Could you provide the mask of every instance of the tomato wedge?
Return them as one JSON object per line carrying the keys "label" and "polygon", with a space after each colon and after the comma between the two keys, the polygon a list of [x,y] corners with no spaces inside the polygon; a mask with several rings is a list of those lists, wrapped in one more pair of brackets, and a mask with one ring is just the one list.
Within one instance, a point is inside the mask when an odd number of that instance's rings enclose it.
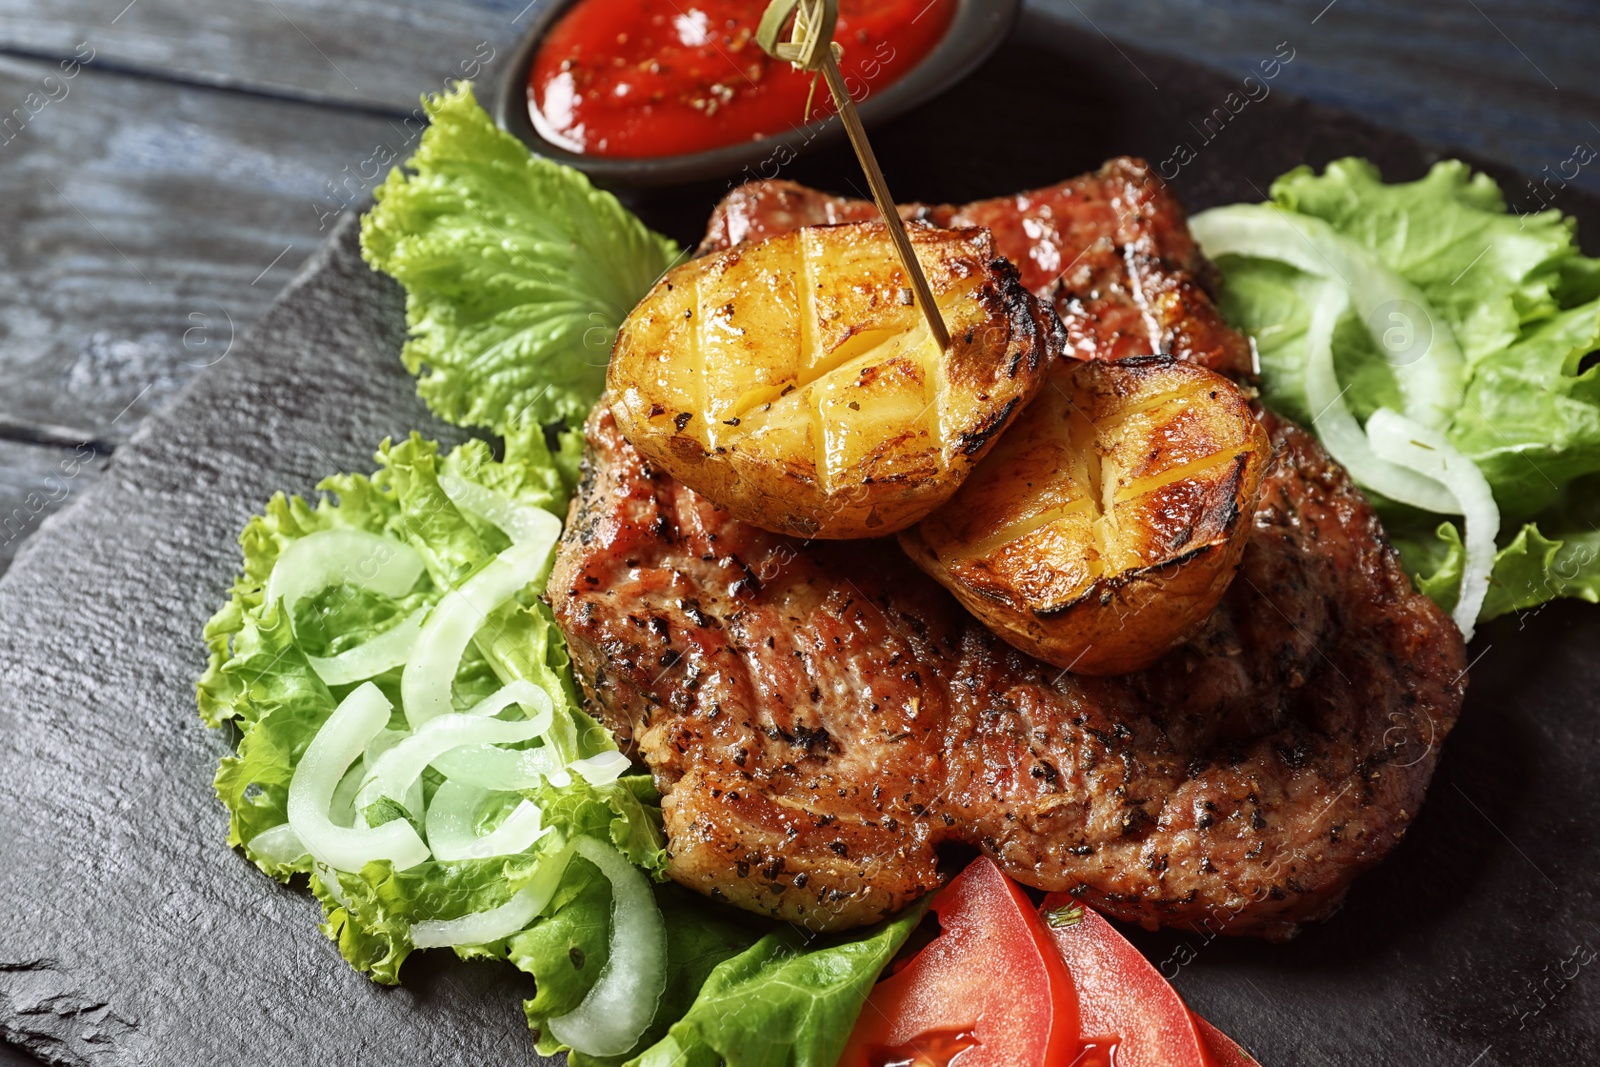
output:
{"label": "tomato wedge", "polygon": [[1078,1001],[1070,976],[1027,897],[987,858],[978,858],[935,897],[931,905],[942,932],[903,967],[877,984],[868,1000],[839,1063],[840,1067],[948,1067],[959,1055],[958,1067],[1070,1067],[1079,1049]]}
{"label": "tomato wedge", "polygon": [[1197,1014],[1190,1013],[1197,1031],[1203,1040],[1210,1067],[1260,1067],[1259,1063],[1236,1042]]}
{"label": "tomato wedge", "polygon": [[[1088,1051],[1078,1067],[1088,1067],[1096,1061],[1117,1067],[1208,1067],[1203,1042],[1182,1000],[1160,973],[1100,915],[1064,893],[1048,895],[1040,911],[1077,991],[1083,1038]],[[1114,1054],[1107,1046],[1115,1044]]]}

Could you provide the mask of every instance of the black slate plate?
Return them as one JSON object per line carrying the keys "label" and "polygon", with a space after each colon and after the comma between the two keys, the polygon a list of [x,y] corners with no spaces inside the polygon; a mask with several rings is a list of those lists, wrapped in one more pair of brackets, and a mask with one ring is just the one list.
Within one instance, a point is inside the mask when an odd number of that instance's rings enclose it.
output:
{"label": "black slate plate", "polygon": [[[311,263],[255,331],[119,453],[95,490],[45,527],[0,586],[0,1036],[56,1064],[176,1065],[256,1063],[460,1064],[536,1062],[517,1008],[528,984],[510,969],[418,954],[401,990],[382,990],[350,971],[314,927],[318,909],[305,893],[279,888],[222,845],[225,820],[208,784],[226,742],[195,719],[190,688],[203,663],[198,633],[236,567],[235,531],[274,489],[308,492],[323,473],[368,466],[377,440],[412,429],[455,437],[423,410],[396,358],[403,330],[399,292],[360,264],[348,224]],[[1588,651],[1600,646],[1600,609],[1564,604],[1484,628],[1463,721],[1446,745],[1431,795],[1408,840],[1384,866],[1358,883],[1344,912],[1287,946],[1176,934],[1135,936],[1196,1007],[1275,1067],[1389,1063],[1441,1067],[1600,1063],[1600,926],[1597,922],[1600,671]],[[1208,145],[1192,125],[1238,87],[1235,80],[1033,17],[973,80],[879,132],[875,139],[896,193],[904,199],[962,199],[1048,183],[1126,151],[1164,160],[1185,140],[1198,151],[1173,182],[1190,208],[1259,197],[1274,174],[1354,152],[1376,159],[1390,177],[1414,177],[1442,153],[1352,117],[1293,102],[1278,92],[1241,110]],[[685,241],[697,236],[715,188],[637,203],[652,222]],[[836,152],[807,159],[790,176],[846,191],[861,184],[848,158]],[[1600,237],[1600,201],[1567,198],[1591,243]]]}

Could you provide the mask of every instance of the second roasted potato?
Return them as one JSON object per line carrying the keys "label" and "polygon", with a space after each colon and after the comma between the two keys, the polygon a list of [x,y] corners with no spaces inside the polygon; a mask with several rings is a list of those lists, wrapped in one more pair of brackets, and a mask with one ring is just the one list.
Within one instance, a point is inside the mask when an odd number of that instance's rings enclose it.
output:
{"label": "second roasted potato", "polygon": [[953,342],[945,352],[933,341],[881,222],[805,228],[703,257],[671,270],[631,314],[619,334],[607,375],[613,411],[624,436],[649,460],[740,519],[780,533],[810,538],[879,537],[907,527],[947,499],[1038,388],[1064,337],[1058,320],[1023,289],[1013,268],[996,254],[988,230],[911,228],[911,239]]}
{"label": "second roasted potato", "polygon": [[1051,663],[1087,674],[1116,674],[1145,667],[1186,637],[1214,608],[1237,570],[1271,446],[1245,397],[1231,381],[1207,370],[1158,356],[1114,362],[1059,362],[1045,389],[953,498],[900,538],[905,551],[992,629],[1016,646]]}

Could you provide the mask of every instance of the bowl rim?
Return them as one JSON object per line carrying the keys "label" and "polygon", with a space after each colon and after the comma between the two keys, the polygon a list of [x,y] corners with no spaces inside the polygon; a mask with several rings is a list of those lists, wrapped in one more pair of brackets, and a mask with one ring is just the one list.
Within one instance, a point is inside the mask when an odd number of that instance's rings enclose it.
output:
{"label": "bowl rim", "polygon": [[[491,115],[499,126],[524,142],[533,153],[585,172],[598,185],[648,188],[731,176],[764,160],[775,162],[771,173],[752,173],[751,177],[776,178],[781,154],[787,149],[790,161],[802,152],[836,142],[845,135],[838,116],[790,129],[784,133],[698,152],[656,157],[616,157],[587,155],[569,151],[540,136],[529,115],[527,88],[529,73],[540,44],[557,19],[580,0],[535,0],[531,23],[499,78]],[[957,0],[951,23],[936,46],[914,67],[879,93],[871,93],[858,106],[864,125],[872,126],[896,117],[965,79],[1005,41],[1019,16],[1023,0]]]}

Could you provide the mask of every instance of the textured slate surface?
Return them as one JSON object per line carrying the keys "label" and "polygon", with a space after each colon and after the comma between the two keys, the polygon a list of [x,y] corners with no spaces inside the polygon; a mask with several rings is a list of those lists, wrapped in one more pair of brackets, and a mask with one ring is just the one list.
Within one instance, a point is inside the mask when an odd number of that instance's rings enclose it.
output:
{"label": "textured slate surface", "polygon": [[[82,1064],[530,1062],[533,1058],[514,1002],[527,991],[507,969],[418,959],[401,991],[377,990],[349,971],[313,927],[316,907],[303,894],[279,889],[222,846],[224,820],[208,784],[223,743],[194,719],[190,686],[202,663],[197,634],[235,567],[234,531],[272,489],[307,490],[324,472],[364,466],[380,437],[414,427],[436,432],[394,359],[401,338],[398,295],[357,262],[348,230],[228,358],[206,370],[176,407],[146,424],[83,500],[51,519],[0,586],[0,813],[0,1036],[51,1062]],[[1393,1062],[1423,1067],[1564,1064],[1600,1061],[1596,816],[1600,745],[1595,726],[1600,611],[1566,605],[1485,628],[1464,722],[1446,746],[1436,786],[1405,847],[1357,887],[1345,912],[1288,947],[1164,934],[1138,937],[1194,1004],[1275,1067]],[[1128,48],[1126,60],[1094,34],[1035,18],[974,81],[884,131],[878,146],[895,189],[903,198],[962,198],[1057,179],[1123,150],[1162,156],[1236,81]],[[1417,173],[1436,153],[1404,137],[1276,95],[1245,110],[1174,182],[1192,207],[1251,196],[1285,166],[1360,151],[1397,177]],[[689,237],[715,188],[638,205],[658,224]],[[835,154],[804,161],[791,176],[848,188],[849,160]],[[952,129],[984,130],[982,150],[927,156]],[[1574,200],[1591,240],[1600,235],[1596,204]]]}
{"label": "textured slate surface", "polygon": [[107,458],[90,446],[62,447],[50,445],[21,444],[0,440],[0,571],[4,570],[28,537],[48,515],[58,510],[75,495],[95,482]]}

